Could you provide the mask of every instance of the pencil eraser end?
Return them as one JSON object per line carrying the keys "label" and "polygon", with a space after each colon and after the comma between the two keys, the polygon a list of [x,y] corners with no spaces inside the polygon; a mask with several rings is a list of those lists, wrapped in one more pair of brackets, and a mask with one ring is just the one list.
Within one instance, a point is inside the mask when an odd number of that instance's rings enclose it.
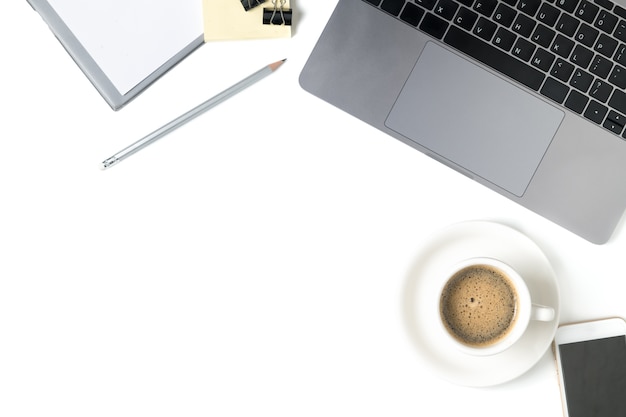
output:
{"label": "pencil eraser end", "polygon": [[102,170],[104,170],[114,165],[118,162],[119,162],[119,159],[115,157],[111,157],[107,159],[100,164]]}

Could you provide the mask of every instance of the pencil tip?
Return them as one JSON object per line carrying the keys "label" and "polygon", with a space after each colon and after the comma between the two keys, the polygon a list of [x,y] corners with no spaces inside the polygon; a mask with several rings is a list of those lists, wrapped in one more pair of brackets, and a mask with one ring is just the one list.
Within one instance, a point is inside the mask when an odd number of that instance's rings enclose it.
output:
{"label": "pencil tip", "polygon": [[283,64],[286,60],[287,59],[283,59],[283,60],[278,61],[271,64],[269,66],[272,71],[274,71]]}

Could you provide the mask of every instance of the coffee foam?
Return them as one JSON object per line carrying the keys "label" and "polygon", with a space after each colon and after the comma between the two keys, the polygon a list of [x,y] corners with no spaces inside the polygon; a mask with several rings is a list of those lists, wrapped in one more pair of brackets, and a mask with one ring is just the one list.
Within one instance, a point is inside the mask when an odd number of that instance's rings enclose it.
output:
{"label": "coffee foam", "polygon": [[441,312],[442,318],[450,333],[463,343],[471,346],[482,347],[493,344],[505,337],[516,318],[517,300],[512,284],[501,272],[489,266],[480,265],[468,267],[456,273],[446,285],[441,297]]}

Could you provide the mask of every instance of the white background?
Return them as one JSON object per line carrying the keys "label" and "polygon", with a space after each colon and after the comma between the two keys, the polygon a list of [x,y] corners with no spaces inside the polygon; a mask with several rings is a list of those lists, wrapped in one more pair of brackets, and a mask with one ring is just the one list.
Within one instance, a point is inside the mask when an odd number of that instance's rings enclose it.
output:
{"label": "white background", "polygon": [[[595,246],[306,93],[298,86],[298,76],[336,2],[299,0],[291,5],[297,8],[293,39],[205,44],[118,113],[110,109],[25,0],[0,4],[2,128],[0,147],[0,416],[417,416],[429,414],[475,416],[561,416],[561,404],[552,353],[548,351],[535,367],[518,379],[496,387],[479,389],[452,385],[431,372],[410,343],[402,321],[401,300],[407,273],[419,248],[438,230],[461,220],[486,219],[510,225],[533,239],[549,257],[560,284],[562,300],[561,323],[626,314],[624,260],[626,237],[623,220],[609,244]],[[104,159],[268,63],[284,58],[289,60],[276,73],[109,170],[100,172],[98,165]]]}

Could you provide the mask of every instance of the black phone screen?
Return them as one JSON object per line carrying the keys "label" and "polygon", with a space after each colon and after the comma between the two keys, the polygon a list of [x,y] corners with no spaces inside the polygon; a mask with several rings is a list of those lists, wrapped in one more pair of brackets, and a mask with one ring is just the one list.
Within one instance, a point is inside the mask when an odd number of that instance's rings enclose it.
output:
{"label": "black phone screen", "polygon": [[563,378],[569,417],[626,417],[626,336],[621,336],[558,345],[561,361],[561,370]]}

